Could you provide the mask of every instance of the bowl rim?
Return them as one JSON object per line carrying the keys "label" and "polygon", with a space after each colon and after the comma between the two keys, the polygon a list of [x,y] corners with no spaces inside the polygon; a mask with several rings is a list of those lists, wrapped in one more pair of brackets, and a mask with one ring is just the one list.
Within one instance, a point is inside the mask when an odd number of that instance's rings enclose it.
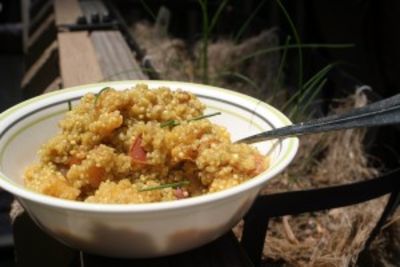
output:
{"label": "bowl rim", "polygon": [[[171,201],[151,203],[131,204],[111,204],[91,203],[62,199],[42,194],[28,189],[21,185],[14,184],[8,182],[5,174],[0,171],[0,187],[19,198],[27,200],[56,208],[88,212],[115,213],[135,212],[140,213],[187,208],[191,208],[198,205],[212,204],[216,201],[228,201],[232,197],[238,197],[245,191],[260,187],[268,180],[281,172],[291,163],[297,152],[299,145],[299,140],[295,137],[290,137],[281,141],[287,148],[283,157],[275,164],[264,172],[241,184],[221,191],[176,201]],[[5,118],[11,116],[20,110],[35,104],[42,104],[47,99],[53,98],[55,96],[67,94],[76,91],[84,91],[84,89],[117,85],[124,85],[128,88],[140,83],[154,86],[179,87],[181,84],[183,91],[185,86],[194,86],[200,89],[216,90],[222,93],[240,97],[252,102],[257,102],[257,105],[261,105],[266,109],[285,125],[289,125],[293,123],[281,112],[272,106],[253,97],[230,90],[219,87],[201,84],[187,82],[160,80],[155,81],[149,80],[125,80],[121,81],[116,81],[86,84],[62,89],[52,92],[40,95],[22,102],[4,111],[0,115],[0,133],[5,128],[2,122]]]}

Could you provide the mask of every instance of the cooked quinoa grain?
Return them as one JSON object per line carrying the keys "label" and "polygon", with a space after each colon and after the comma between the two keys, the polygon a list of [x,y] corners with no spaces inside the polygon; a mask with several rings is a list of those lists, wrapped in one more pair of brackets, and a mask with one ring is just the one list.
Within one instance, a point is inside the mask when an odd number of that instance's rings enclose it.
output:
{"label": "cooked quinoa grain", "polygon": [[[109,88],[96,95],[88,94],[82,97],[79,104],[66,114],[64,119],[59,124],[60,132],[46,143],[39,151],[40,161],[28,167],[25,172],[25,183],[28,188],[47,195],[72,200],[101,203],[143,203],[175,200],[220,191],[245,182],[268,168],[268,159],[260,154],[255,148],[244,144],[232,144],[227,130],[205,119],[190,120],[202,116],[205,107],[193,94],[182,91],[172,91],[165,87],[152,90],[142,83],[134,88],[120,91]],[[172,120],[179,123],[172,126],[163,126]]]}

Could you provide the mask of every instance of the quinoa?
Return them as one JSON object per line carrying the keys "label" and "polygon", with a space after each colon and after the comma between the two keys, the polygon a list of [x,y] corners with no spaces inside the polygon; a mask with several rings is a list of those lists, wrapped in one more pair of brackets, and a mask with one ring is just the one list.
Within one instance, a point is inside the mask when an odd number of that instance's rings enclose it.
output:
{"label": "quinoa", "polygon": [[[133,88],[120,91],[108,88],[97,95],[90,93],[82,97],[79,104],[69,111],[59,123],[60,132],[42,146],[39,152],[39,162],[33,164],[26,169],[24,175],[25,185],[32,190],[55,197],[80,201],[100,203],[145,203],[175,200],[220,191],[244,182],[264,171],[268,166],[268,158],[262,155],[253,147],[243,144],[233,144],[230,140],[230,135],[225,128],[211,123],[208,119],[192,120],[204,115],[205,106],[193,94],[181,90],[173,91],[165,87],[150,90],[145,84],[139,84]],[[175,124],[167,125],[173,120]]]}

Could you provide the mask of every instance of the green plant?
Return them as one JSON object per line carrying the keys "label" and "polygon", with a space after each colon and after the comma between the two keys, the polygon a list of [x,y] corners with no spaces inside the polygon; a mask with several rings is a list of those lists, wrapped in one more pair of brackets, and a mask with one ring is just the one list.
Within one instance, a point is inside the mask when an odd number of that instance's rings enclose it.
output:
{"label": "green plant", "polygon": [[224,77],[228,77],[232,78],[232,77],[245,83],[249,85],[258,91],[260,90],[260,87],[249,77],[241,73],[232,71],[224,71],[226,72],[221,72],[213,76],[210,77],[215,81],[219,78]]}
{"label": "green plant", "polygon": [[[333,63],[327,65],[315,74],[303,85],[301,89],[296,91],[296,92],[285,104],[282,109],[286,112],[288,112],[289,117],[296,120],[300,113],[303,114],[314,99],[316,95],[320,92],[324,85],[326,84],[327,80],[326,76],[331,69],[339,63]],[[292,108],[289,110],[287,109]]]}
{"label": "green plant", "polygon": [[[328,80],[323,78],[334,65],[329,65],[323,69],[310,79],[307,83],[303,85],[303,48],[348,48],[354,46],[351,44],[302,44],[299,34],[289,13],[280,0],[276,0],[276,2],[280,8],[291,29],[294,36],[295,44],[290,44],[291,36],[287,37],[284,45],[254,52],[253,54],[247,55],[235,62],[233,65],[241,63],[256,56],[281,50],[283,51],[280,63],[278,70],[277,77],[274,82],[272,90],[272,97],[271,102],[275,97],[278,89],[282,83],[281,79],[284,65],[285,66],[288,49],[294,48],[298,50],[298,89],[295,97],[289,99],[287,106],[294,100],[298,101],[289,114],[292,118],[297,112],[304,112],[324,86]],[[237,41],[261,7],[265,1],[262,1],[255,9],[241,28],[238,33],[235,39]],[[252,86],[257,87],[254,82],[253,81]],[[306,96],[308,100],[304,102]],[[299,108],[301,104],[303,108]]]}
{"label": "green plant", "polygon": [[254,18],[255,16],[259,11],[266,1],[267,0],[262,0],[258,5],[253,11],[247,19],[243,24],[239,30],[234,38],[234,42],[237,43],[238,43],[240,39],[245,31],[249,26],[251,22]]}
{"label": "green plant", "polygon": [[290,16],[283,4],[282,4],[280,0],[276,0],[276,1],[278,5],[281,9],[285,17],[289,24],[294,36],[295,41],[297,45],[298,51],[298,73],[299,71],[298,78],[298,88],[300,91],[303,86],[303,55],[301,45],[300,47],[301,43],[300,37],[294,24],[293,21]]}
{"label": "green plant", "polygon": [[208,84],[209,80],[208,55],[208,49],[210,34],[215,26],[224,8],[229,0],[223,0],[219,6],[218,6],[217,10],[213,16],[210,23],[209,19],[208,8],[208,0],[198,0],[199,5],[200,3],[202,14],[202,50],[200,58],[200,62],[202,75],[202,82]]}
{"label": "green plant", "polygon": [[271,97],[269,100],[269,101],[273,101],[275,99],[278,89],[282,87],[282,83],[283,69],[286,62],[286,59],[288,50],[287,46],[289,45],[291,38],[289,35],[286,39],[284,47],[286,47],[285,48],[282,53],[281,59],[279,65],[277,75],[275,80],[274,80]]}
{"label": "green plant", "polygon": [[324,44],[314,43],[310,43],[308,44],[291,44],[278,46],[264,49],[261,49],[250,54],[244,56],[235,61],[227,67],[227,69],[231,68],[255,57],[258,56],[270,53],[277,52],[282,51],[280,50],[292,49],[307,48],[311,49],[316,48],[326,48],[337,49],[350,48],[355,46],[352,44]]}

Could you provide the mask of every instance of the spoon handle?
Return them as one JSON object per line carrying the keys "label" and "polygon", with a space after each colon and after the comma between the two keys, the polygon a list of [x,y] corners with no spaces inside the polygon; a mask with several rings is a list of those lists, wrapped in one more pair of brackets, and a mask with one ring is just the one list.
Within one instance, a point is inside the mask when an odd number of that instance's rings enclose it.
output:
{"label": "spoon handle", "polygon": [[334,115],[295,124],[280,128],[274,129],[251,136],[236,141],[236,143],[246,143],[250,144],[276,138],[294,136],[338,130],[353,128],[368,127],[400,123],[400,94],[398,94],[389,98],[379,101],[373,103],[360,108],[356,108],[343,114]]}

